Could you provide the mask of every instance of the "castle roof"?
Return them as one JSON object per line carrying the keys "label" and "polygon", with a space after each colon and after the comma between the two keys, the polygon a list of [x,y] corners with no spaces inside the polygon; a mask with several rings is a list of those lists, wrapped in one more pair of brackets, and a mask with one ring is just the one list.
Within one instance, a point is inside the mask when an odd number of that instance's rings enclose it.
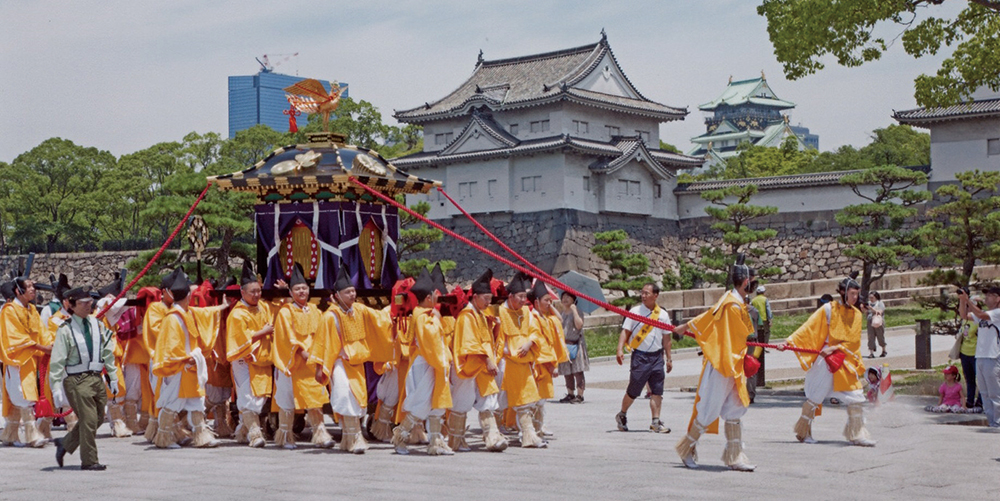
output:
{"label": "castle roof", "polygon": [[698,106],[701,111],[713,111],[722,105],[734,106],[751,104],[774,108],[779,110],[795,108],[795,104],[776,97],[763,76],[758,78],[736,81],[730,81],[723,93],[715,99]]}
{"label": "castle roof", "polygon": [[894,111],[893,118],[903,124],[927,128],[929,125],[945,121],[987,117],[1000,115],[1000,98],[992,99],[976,100],[945,107],[929,108],[922,108],[900,111]]}
{"label": "castle roof", "polygon": [[[635,88],[622,71],[605,37],[597,43],[574,48],[526,56],[488,61],[480,58],[471,76],[455,90],[440,100],[407,110],[396,111],[394,115],[400,122],[419,123],[464,115],[470,110],[484,105],[495,111],[518,109],[565,101],[626,113],[655,118],[665,121],[682,119],[688,112],[686,108],[674,107],[648,100]],[[599,87],[604,90],[614,89],[613,93],[594,90],[584,85],[595,71],[607,80],[614,79],[615,85]]]}

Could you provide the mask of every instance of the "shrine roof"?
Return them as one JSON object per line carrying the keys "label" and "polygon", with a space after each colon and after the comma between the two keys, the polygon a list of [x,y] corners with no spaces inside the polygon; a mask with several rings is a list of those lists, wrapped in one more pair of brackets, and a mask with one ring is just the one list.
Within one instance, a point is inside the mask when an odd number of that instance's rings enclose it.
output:
{"label": "shrine roof", "polygon": [[426,193],[441,182],[411,176],[383,158],[375,150],[331,141],[314,141],[309,143],[279,148],[250,168],[229,174],[208,177],[208,180],[223,190],[246,191],[256,193],[261,202],[359,201],[378,203],[376,199],[359,187],[350,182],[349,178],[353,177],[365,184],[387,195]]}
{"label": "shrine roof", "polygon": [[[396,111],[394,117],[403,122],[417,123],[465,114],[470,109],[484,104],[494,110],[506,110],[534,106],[563,100],[666,120],[683,119],[688,109],[669,106],[649,100],[639,93],[621,70],[606,39],[602,37],[597,43],[574,48],[526,56],[488,61],[480,58],[471,76],[456,89],[443,98],[412,109]],[[609,56],[615,67],[615,71],[623,77],[624,93],[635,97],[615,95],[574,87],[596,70],[605,56]]]}

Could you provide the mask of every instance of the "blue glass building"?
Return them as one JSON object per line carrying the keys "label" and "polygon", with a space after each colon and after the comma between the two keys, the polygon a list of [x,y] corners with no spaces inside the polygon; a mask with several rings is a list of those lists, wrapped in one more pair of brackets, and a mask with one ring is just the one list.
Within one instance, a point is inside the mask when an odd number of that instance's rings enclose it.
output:
{"label": "blue glass building", "polygon": [[[258,124],[264,124],[279,132],[287,132],[289,127],[288,115],[282,113],[290,108],[283,89],[306,78],[281,74],[265,70],[251,76],[230,76],[228,80],[229,118],[229,138],[234,137],[237,131],[244,130]],[[296,118],[298,127],[304,127],[308,119],[307,115],[303,114]],[[326,89],[330,89],[330,81],[320,80]],[[349,97],[349,89],[344,91],[343,96]],[[340,83],[342,88],[347,83]]]}

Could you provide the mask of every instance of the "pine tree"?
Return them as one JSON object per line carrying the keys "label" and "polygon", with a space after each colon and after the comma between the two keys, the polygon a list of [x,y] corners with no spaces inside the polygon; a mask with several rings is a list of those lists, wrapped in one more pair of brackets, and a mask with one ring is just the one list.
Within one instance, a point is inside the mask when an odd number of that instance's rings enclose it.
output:
{"label": "pine tree", "polygon": [[[723,247],[702,246],[700,263],[708,270],[703,274],[707,280],[730,287],[731,283],[730,271],[738,253],[743,252],[748,255],[747,264],[752,266],[752,256],[759,257],[765,253],[763,249],[748,247],[753,243],[773,238],[778,234],[775,229],[753,229],[746,224],[754,219],[778,213],[778,207],[749,205],[749,201],[759,191],[755,184],[747,184],[706,191],[701,194],[702,198],[713,204],[704,209],[715,221],[710,228],[722,233]],[[758,269],[758,276],[774,275],[781,272],[780,268],[774,267]]]}
{"label": "pine tree", "polygon": [[641,299],[628,293],[632,291],[638,291],[647,283],[652,282],[651,278],[645,275],[649,267],[649,260],[643,253],[631,253],[632,247],[627,241],[628,233],[621,229],[597,233],[593,236],[599,243],[591,248],[592,252],[608,263],[611,273],[608,281],[601,284],[604,289],[621,292],[623,296],[612,301],[612,305],[628,308],[639,303]]}

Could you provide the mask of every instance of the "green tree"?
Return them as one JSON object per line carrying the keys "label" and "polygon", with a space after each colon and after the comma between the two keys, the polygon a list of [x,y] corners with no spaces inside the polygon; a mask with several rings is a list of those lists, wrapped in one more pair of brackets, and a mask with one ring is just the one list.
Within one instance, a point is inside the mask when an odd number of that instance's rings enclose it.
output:
{"label": "green tree", "polygon": [[661,150],[679,154],[682,153],[677,147],[669,143],[665,142],[661,140],[659,142],[659,149]]}
{"label": "green tree", "polygon": [[108,217],[107,230],[113,237],[121,240],[151,238],[164,240],[172,229],[170,222],[162,219],[142,218],[142,212],[150,202],[159,196],[166,194],[164,184],[167,178],[177,170],[179,151],[182,145],[177,142],[164,142],[119,158],[117,168],[105,177],[107,189],[118,195],[104,211]]}
{"label": "green tree", "polygon": [[932,196],[929,192],[919,189],[911,189],[927,183],[927,175],[921,172],[890,165],[846,175],[841,178],[841,184],[849,186],[855,194],[868,202],[846,207],[836,214],[835,218],[845,231],[837,240],[846,245],[843,254],[862,262],[861,293],[866,298],[872,282],[882,277],[889,269],[899,267],[902,257],[917,254],[915,231],[906,229],[905,224],[918,212],[914,205],[927,201]]}
{"label": "green tree", "polygon": [[[706,191],[701,194],[702,198],[712,204],[704,209],[715,222],[710,225],[712,229],[722,233],[723,247],[706,246],[701,248],[701,264],[710,271],[704,272],[704,277],[713,283],[724,284],[727,289],[732,283],[730,271],[738,253],[743,252],[748,255],[747,264],[752,265],[752,257],[760,257],[765,253],[763,249],[749,247],[753,243],[773,238],[778,234],[775,229],[753,229],[748,224],[751,220],[778,213],[778,207],[749,205],[750,199],[759,192],[755,184],[747,184]],[[767,267],[758,270],[758,276],[766,276],[780,273],[780,267]]]}
{"label": "green tree", "polygon": [[43,243],[49,252],[54,252],[58,244],[64,243],[73,245],[100,242],[100,229],[96,223],[104,207],[112,199],[112,194],[103,189],[101,178],[116,167],[116,159],[110,152],[80,146],[60,138],[50,138],[34,148],[16,157],[4,176],[15,189],[10,191],[7,206],[16,210],[10,214],[14,232],[10,235],[10,243],[21,246]]}
{"label": "green tree", "polygon": [[651,278],[645,275],[649,267],[649,261],[646,255],[639,253],[631,253],[632,247],[627,241],[628,233],[620,229],[593,234],[598,243],[590,250],[607,263],[611,272],[608,281],[601,284],[604,289],[621,292],[623,296],[611,301],[612,305],[628,308],[640,302],[639,296],[630,295],[630,291],[638,291],[647,283],[652,282]]}
{"label": "green tree", "polygon": [[[426,258],[410,258],[411,255],[427,250],[432,243],[442,240],[444,235],[442,231],[431,227],[405,211],[401,211],[399,215],[400,221],[400,230],[397,245],[397,257],[400,268],[403,274],[409,277],[416,277],[422,268],[432,269],[436,263],[441,265],[442,270],[446,273],[456,267],[457,263],[451,260],[441,260],[433,262]],[[420,201],[408,207],[421,215],[426,216],[430,209],[430,204],[424,201]],[[405,195],[399,195],[395,198],[400,204],[405,203]]]}
{"label": "green tree", "polygon": [[[938,264],[945,267],[936,269],[920,281],[920,285],[935,286],[946,285],[967,286],[976,280],[974,269],[977,263],[1000,263],[1000,197],[997,192],[1000,181],[1000,172],[981,172],[977,170],[956,174],[959,184],[946,184],[936,190],[935,197],[940,204],[927,211],[927,216],[932,219],[919,230],[918,236],[926,245],[926,253],[934,257]],[[935,327],[939,332],[955,334],[960,326],[957,298],[950,294],[942,294],[938,296],[915,298],[925,308],[939,310],[939,315]]]}
{"label": "green tree", "polygon": [[[970,0],[967,6],[952,19],[933,16],[944,0],[764,0],[758,8],[758,13],[767,19],[769,36],[786,77],[794,81],[824,68],[823,58],[831,54],[841,66],[854,67],[880,58],[896,38],[901,37],[905,52],[916,58],[936,54],[945,47],[954,47],[953,54],[944,60],[935,75],[920,75],[915,82],[915,98],[920,105],[931,107],[950,105],[970,98],[975,89],[986,86],[995,91],[1000,90],[1000,17],[1000,2],[993,0]],[[875,34],[880,24],[891,23],[900,33],[887,39]],[[931,14],[917,23],[917,17],[924,12]]]}
{"label": "green tree", "polygon": [[677,259],[678,270],[676,272],[669,268],[665,270],[662,278],[663,290],[688,290],[697,288],[704,278],[702,272],[695,266],[683,259]]}
{"label": "green tree", "polygon": [[[383,123],[381,114],[377,107],[364,100],[356,101],[349,97],[341,98],[335,117],[330,118],[330,130],[346,136],[345,143],[375,150],[381,154],[390,131],[388,126]],[[322,130],[322,122],[319,114],[309,115],[307,125],[302,129],[302,133],[309,132],[318,132]]]}
{"label": "green tree", "polygon": [[807,172],[818,154],[814,149],[799,150],[799,140],[793,136],[787,136],[779,147],[768,147],[752,145],[748,142],[741,143],[738,147],[739,154],[727,159],[723,177],[727,179],[739,179],[787,175]]}

